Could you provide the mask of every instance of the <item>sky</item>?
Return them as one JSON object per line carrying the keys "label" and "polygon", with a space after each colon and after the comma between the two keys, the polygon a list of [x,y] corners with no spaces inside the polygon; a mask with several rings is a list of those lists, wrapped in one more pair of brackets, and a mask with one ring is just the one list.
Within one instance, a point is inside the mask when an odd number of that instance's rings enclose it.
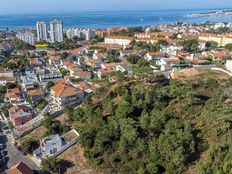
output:
{"label": "sky", "polygon": [[232,8],[232,0],[0,0],[0,14],[16,14],[39,13],[68,12],[91,11],[101,11],[132,10],[139,10],[137,11],[146,10],[165,10],[188,9],[197,9],[220,8]]}

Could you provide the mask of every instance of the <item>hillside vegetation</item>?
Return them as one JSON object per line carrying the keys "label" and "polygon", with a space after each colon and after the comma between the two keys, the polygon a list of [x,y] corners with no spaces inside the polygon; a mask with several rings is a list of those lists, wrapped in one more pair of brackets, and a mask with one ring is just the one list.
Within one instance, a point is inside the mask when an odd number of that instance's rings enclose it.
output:
{"label": "hillside vegetation", "polygon": [[161,81],[152,83],[135,80],[128,83],[122,81],[115,84],[107,84],[96,92],[93,96],[88,98],[82,106],[76,109],[69,109],[69,118],[77,124],[76,129],[81,133],[80,142],[85,150],[85,155],[93,165],[99,168],[105,173],[140,174],[170,174],[187,173],[210,174],[214,173],[221,174],[225,174],[232,173],[232,97],[232,78],[218,79],[213,77],[202,80],[197,79],[193,80],[169,81],[164,83]]}

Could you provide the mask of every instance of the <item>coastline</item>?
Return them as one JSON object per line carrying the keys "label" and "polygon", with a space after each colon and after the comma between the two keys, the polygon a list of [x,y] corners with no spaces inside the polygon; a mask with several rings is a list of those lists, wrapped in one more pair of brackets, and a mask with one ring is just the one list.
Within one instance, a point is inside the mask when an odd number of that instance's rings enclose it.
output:
{"label": "coastline", "polygon": [[[55,18],[61,19],[64,23],[64,28],[71,28],[75,27],[80,28],[103,29],[114,27],[119,27],[124,26],[128,27],[143,26],[149,26],[163,24],[171,24],[177,22],[195,23],[199,24],[206,21],[215,22],[232,22],[232,16],[225,15],[221,16],[198,16],[188,17],[192,14],[208,13],[214,11],[213,9],[207,9],[205,10],[159,10],[153,11],[149,10],[145,11],[101,11],[79,12],[62,13],[60,14],[55,13],[41,14],[33,14],[11,15],[0,15],[0,30],[4,30],[7,28],[11,30],[15,30],[19,29],[28,28],[35,29],[35,23],[40,20],[43,21],[48,22]],[[222,11],[228,10],[230,9],[219,9]]]}

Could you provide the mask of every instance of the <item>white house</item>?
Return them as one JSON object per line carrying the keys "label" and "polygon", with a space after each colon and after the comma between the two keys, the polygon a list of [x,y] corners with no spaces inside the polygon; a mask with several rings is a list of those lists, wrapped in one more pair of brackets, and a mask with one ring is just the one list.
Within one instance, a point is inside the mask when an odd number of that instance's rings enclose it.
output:
{"label": "white house", "polygon": [[159,60],[165,57],[165,53],[161,52],[150,52],[145,55],[145,59],[150,61],[155,60]]}
{"label": "white house", "polygon": [[130,45],[130,43],[133,39],[134,38],[126,37],[121,37],[107,36],[109,37],[105,37],[105,43],[108,44],[117,44],[122,46],[126,46]]}
{"label": "white house", "polygon": [[84,100],[84,91],[78,88],[76,88],[67,82],[63,80],[59,81],[51,88],[51,97],[53,101],[53,104],[56,104],[58,108],[63,108],[63,106],[68,105],[74,105],[80,103]]}
{"label": "white house", "polygon": [[158,61],[157,60],[157,64],[161,66],[161,69],[159,70],[164,71],[168,71],[172,70],[173,67],[179,65],[180,61],[180,59],[178,58],[166,58],[162,59]]}
{"label": "white house", "polygon": [[120,63],[116,65],[115,70],[116,71],[125,73],[123,72],[126,72],[129,74],[132,74],[132,68],[127,65],[127,64]]}
{"label": "white house", "polygon": [[184,48],[181,46],[175,45],[171,45],[169,46],[161,46],[161,52],[163,52],[171,56],[176,56],[178,51],[182,50]]}
{"label": "white house", "polygon": [[56,157],[62,153],[76,143],[79,135],[74,129],[61,136],[58,135],[58,134],[45,137],[40,139],[40,147],[34,151],[33,152],[34,157],[35,157],[40,160],[43,158],[48,157]]}

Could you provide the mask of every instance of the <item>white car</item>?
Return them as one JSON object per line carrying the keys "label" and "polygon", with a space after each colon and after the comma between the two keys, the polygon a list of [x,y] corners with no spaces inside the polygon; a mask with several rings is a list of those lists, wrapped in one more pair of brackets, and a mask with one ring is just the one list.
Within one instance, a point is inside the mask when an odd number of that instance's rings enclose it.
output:
{"label": "white car", "polygon": [[4,150],[1,150],[1,155],[4,156],[5,154]]}
{"label": "white car", "polygon": [[18,144],[14,141],[12,141],[11,144],[15,146]]}

